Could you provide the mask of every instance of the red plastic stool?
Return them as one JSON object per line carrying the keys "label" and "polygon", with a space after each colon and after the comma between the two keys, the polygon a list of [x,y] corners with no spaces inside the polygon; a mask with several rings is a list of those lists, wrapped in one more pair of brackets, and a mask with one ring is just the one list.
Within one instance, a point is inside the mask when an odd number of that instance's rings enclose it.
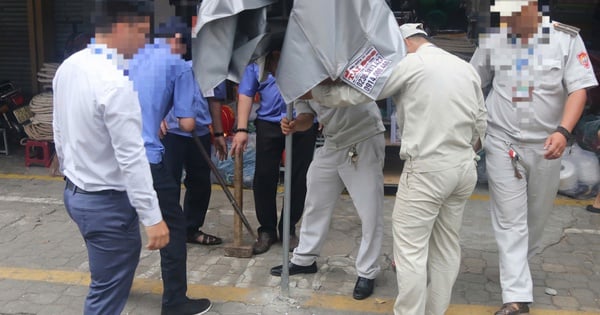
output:
{"label": "red plastic stool", "polygon": [[[50,166],[52,160],[52,156],[51,143],[48,141],[42,141],[32,140],[28,139],[26,143],[25,154],[25,165],[29,166],[32,164],[40,164],[46,167]],[[40,150],[41,152],[41,157],[40,154]]]}

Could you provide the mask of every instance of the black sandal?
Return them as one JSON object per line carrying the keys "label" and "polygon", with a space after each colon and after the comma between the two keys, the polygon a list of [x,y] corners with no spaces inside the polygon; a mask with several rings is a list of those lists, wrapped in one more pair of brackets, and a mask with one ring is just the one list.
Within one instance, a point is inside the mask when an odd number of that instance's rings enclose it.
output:
{"label": "black sandal", "polygon": [[201,245],[205,245],[209,246],[214,245],[218,245],[222,243],[222,239],[218,237],[213,235],[207,234],[201,231],[196,231],[198,232],[194,233],[192,237],[188,237],[188,238],[187,242]]}

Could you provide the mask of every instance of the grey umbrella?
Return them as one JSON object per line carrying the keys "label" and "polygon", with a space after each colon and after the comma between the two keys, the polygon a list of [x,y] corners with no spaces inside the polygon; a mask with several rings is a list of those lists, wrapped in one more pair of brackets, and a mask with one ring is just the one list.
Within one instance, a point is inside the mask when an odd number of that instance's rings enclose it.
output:
{"label": "grey umbrella", "polygon": [[192,55],[195,75],[204,96],[213,96],[213,89],[226,79],[237,82],[241,79],[244,69],[253,56],[257,47],[259,47],[267,32],[266,7],[278,0],[204,0],[198,11],[198,20],[192,32]]}
{"label": "grey umbrella", "polygon": [[288,23],[277,76],[278,84],[285,101],[289,103],[304,94],[326,78],[341,79],[372,98],[377,98],[394,65],[405,55],[405,47],[396,21],[391,10],[384,0],[323,0],[319,1],[295,1]]}

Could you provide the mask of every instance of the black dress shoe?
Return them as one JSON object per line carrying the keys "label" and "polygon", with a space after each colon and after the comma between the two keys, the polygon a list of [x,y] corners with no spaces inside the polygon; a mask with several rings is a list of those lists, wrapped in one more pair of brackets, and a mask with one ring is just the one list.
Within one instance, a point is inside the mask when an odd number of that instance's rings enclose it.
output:
{"label": "black dress shoe", "polygon": [[[291,262],[289,262],[289,275],[302,274],[311,274],[316,273],[318,269],[317,268],[316,262],[308,266],[303,266],[297,265]],[[282,270],[282,265],[279,265],[274,267],[270,269],[270,274],[274,276],[281,276]]]}
{"label": "black dress shoe", "polygon": [[271,246],[272,245],[277,242],[277,237],[272,235],[267,232],[260,232],[258,233],[258,237],[257,239],[253,245],[253,254],[257,255],[265,252],[269,250]]}
{"label": "black dress shoe", "polygon": [[373,292],[374,288],[374,279],[369,279],[361,277],[358,277],[356,284],[353,291],[353,298],[357,300],[361,300],[366,298],[370,296]]}

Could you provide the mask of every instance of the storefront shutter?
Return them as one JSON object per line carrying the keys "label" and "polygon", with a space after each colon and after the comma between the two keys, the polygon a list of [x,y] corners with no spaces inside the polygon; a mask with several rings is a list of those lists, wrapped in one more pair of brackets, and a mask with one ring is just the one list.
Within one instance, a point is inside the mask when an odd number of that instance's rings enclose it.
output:
{"label": "storefront shutter", "polygon": [[2,0],[0,3],[0,81],[10,80],[19,88],[23,90],[25,94],[30,95],[32,91],[32,75],[28,29],[28,10],[27,1],[19,0]]}

